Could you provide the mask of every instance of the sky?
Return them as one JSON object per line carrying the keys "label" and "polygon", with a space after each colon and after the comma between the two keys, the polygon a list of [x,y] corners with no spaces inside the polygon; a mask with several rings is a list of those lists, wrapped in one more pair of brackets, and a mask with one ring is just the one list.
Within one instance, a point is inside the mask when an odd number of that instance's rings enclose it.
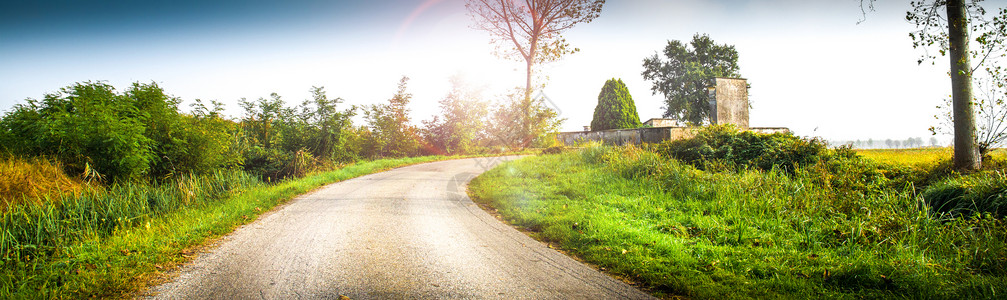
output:
{"label": "sky", "polygon": [[[458,75],[474,86],[484,87],[486,99],[499,99],[511,89],[524,85],[524,63],[495,57],[488,33],[473,29],[462,0],[400,0],[346,1],[294,0],[150,0],[146,1],[0,0],[0,111],[6,112],[29,97],[37,99],[79,81],[105,81],[123,91],[132,82],[155,82],[186,105],[196,99],[223,101],[227,106],[226,113],[236,118],[242,115],[237,103],[240,98],[255,99],[277,93],[291,106],[309,98],[311,86],[324,86],[329,96],[344,98],[348,106],[382,103],[392,96],[401,76],[409,76],[414,124],[438,114],[437,102],[448,93],[451,78]],[[950,94],[947,58],[919,65],[922,49],[913,49],[908,33],[915,27],[904,20],[909,0],[878,1],[873,12],[862,15],[858,0],[608,0],[597,20],[569,29],[563,36],[581,51],[539,68],[550,104],[565,120],[562,130],[575,131],[590,123],[600,90],[607,79],[623,79],[635,101],[642,121],[662,116],[663,95],[651,93],[652,84],[641,77],[643,59],[661,51],[669,40],[689,41],[695,33],[708,34],[716,43],[734,45],[739,54],[740,74],[750,82],[750,125],[788,127],[797,135],[839,140],[929,137],[938,105]],[[986,7],[1005,7],[1007,0],[985,1]]]}

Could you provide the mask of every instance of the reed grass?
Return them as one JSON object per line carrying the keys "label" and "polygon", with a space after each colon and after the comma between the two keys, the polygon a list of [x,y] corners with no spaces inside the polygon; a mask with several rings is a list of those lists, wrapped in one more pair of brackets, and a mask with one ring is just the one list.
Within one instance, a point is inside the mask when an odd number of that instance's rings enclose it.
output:
{"label": "reed grass", "polygon": [[223,171],[201,176],[186,176],[156,185],[127,183],[113,186],[105,190],[63,195],[57,200],[29,202],[11,207],[0,216],[0,299],[19,298],[46,299],[135,296],[169,269],[194,257],[191,248],[228,233],[238,226],[252,221],[260,214],[298,195],[327,184],[406,165],[448,159],[438,156],[379,160],[352,164],[337,170],[313,173],[301,178],[266,184],[241,171]]}

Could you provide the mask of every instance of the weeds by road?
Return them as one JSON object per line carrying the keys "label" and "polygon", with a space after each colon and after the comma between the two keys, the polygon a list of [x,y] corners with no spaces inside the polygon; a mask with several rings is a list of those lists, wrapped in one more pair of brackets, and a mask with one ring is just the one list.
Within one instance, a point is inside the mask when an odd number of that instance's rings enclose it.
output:
{"label": "weeds by road", "polygon": [[255,219],[258,215],[294,197],[324,185],[405,165],[456,158],[439,156],[379,160],[354,164],[334,171],[317,173],[269,186],[242,172],[221,173],[185,178],[157,186],[133,184],[119,185],[76,195],[68,192],[54,201],[35,201],[9,207],[0,217],[0,263],[0,298],[48,298],[119,297],[138,291],[165,272],[194,256],[192,249]]}
{"label": "weeds by road", "polygon": [[[496,208],[510,223],[530,230],[535,236],[556,243],[569,252],[608,271],[635,280],[659,296],[675,295],[699,298],[891,298],[998,298],[1007,287],[1007,229],[999,211],[1006,180],[999,169],[963,176],[938,168],[914,168],[866,159],[848,150],[828,150],[812,141],[783,136],[746,137],[728,131],[697,143],[699,159],[684,159],[682,150],[694,149],[677,144],[643,148],[590,146],[585,149],[509,162],[473,180],[469,193],[478,201]],[[990,199],[991,205],[954,211],[933,206],[939,201],[962,204],[975,199]],[[786,169],[773,160],[805,161]],[[948,193],[948,189],[968,195]]]}

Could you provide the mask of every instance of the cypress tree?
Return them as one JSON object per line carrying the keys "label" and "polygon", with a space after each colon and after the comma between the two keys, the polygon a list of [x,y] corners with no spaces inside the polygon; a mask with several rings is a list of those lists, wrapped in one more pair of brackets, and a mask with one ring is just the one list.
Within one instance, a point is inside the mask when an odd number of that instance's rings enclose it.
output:
{"label": "cypress tree", "polygon": [[591,131],[597,131],[613,129],[638,128],[641,124],[636,108],[635,104],[626,86],[622,80],[613,78],[607,81],[600,92],[591,127]]}

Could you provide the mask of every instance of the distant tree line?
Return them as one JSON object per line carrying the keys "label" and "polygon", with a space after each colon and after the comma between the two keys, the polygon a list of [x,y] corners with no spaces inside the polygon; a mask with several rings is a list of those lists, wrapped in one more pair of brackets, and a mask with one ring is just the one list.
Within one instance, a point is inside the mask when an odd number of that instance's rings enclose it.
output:
{"label": "distant tree line", "polygon": [[[511,150],[525,145],[524,131],[514,126],[523,113],[521,93],[510,94],[495,102],[488,101],[476,90],[456,79],[450,92],[440,102],[441,113],[418,126],[412,122],[409,106],[412,96],[408,91],[408,77],[402,77],[397,90],[387,102],[363,106],[346,106],[342,98],[330,98],[323,87],[311,87],[311,97],[292,107],[277,93],[255,100],[239,99],[244,114],[236,120],[223,116],[223,103],[196,99],[187,111],[180,109],[181,99],[170,95],[155,83],[134,83],[121,93],[105,82],[80,82],[43,96],[41,100],[31,99],[16,105],[0,119],[0,156],[43,157],[60,161],[69,174],[81,174],[107,182],[130,181],[157,181],[185,174],[203,174],[222,169],[240,169],[268,180],[301,176],[313,170],[329,169],[355,161],[388,157],[470,154]],[[553,111],[536,100],[532,109],[534,136],[532,147],[549,147],[561,121]],[[353,116],[363,115],[364,124],[353,124]]]}
{"label": "distant tree line", "polygon": [[912,137],[903,140],[895,139],[876,139],[837,141],[829,141],[830,146],[834,146],[849,145],[856,149],[906,149],[913,148],[936,147],[943,147],[947,146],[939,141],[936,137],[931,137],[927,140],[921,137]]}

